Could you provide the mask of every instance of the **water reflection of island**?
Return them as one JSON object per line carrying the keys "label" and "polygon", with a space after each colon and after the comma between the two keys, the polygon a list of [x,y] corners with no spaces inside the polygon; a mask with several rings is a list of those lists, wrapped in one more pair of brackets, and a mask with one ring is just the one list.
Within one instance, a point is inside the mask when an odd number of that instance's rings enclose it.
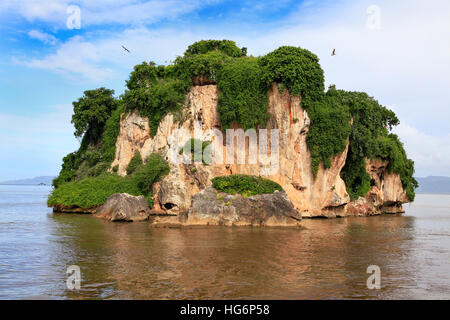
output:
{"label": "water reflection of island", "polygon": [[[412,271],[404,268],[410,258],[408,244],[414,228],[414,219],[409,217],[393,216],[328,220],[303,220],[304,229],[248,228],[223,228],[219,227],[168,229],[151,228],[148,223],[110,223],[87,216],[75,216],[53,215],[56,225],[54,232],[63,236],[54,258],[69,265],[76,264],[80,266],[82,274],[82,287],[79,293],[66,290],[63,294],[70,298],[194,299],[309,299],[332,298],[373,298],[388,297],[394,293],[401,296],[402,289],[415,284],[404,282],[412,278],[404,274]],[[368,290],[366,286],[367,275],[366,270],[369,265],[378,265],[382,271],[382,290]]]}

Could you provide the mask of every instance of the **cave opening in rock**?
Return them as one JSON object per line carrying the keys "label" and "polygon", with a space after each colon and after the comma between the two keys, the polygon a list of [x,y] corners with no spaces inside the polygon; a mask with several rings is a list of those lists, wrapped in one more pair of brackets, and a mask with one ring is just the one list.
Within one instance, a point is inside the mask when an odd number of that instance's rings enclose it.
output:
{"label": "cave opening in rock", "polygon": [[165,209],[169,210],[174,208],[175,206],[176,208],[176,205],[172,203],[166,203],[163,205]]}

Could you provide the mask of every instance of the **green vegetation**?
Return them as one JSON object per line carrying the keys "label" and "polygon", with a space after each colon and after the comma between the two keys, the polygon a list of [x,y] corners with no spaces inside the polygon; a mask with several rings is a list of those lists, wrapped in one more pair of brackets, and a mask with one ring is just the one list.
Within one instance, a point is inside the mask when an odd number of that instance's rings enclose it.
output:
{"label": "green vegetation", "polygon": [[153,183],[160,181],[163,177],[169,173],[170,169],[167,163],[159,153],[153,153],[147,160],[146,164],[137,170],[131,177],[134,182],[143,195],[147,195],[150,193]]}
{"label": "green vegetation", "polygon": [[[263,80],[268,88],[274,82],[281,83],[289,89],[291,94],[302,97],[302,106],[307,110],[313,101],[317,101],[321,99],[324,93],[324,75],[317,56],[309,51],[298,47],[287,46],[283,46],[259,59],[260,64],[263,70]],[[279,90],[283,89],[282,85]]]}
{"label": "green vegetation", "polygon": [[233,41],[225,40],[204,40],[195,43],[188,47],[183,56],[177,57],[173,64],[166,66],[158,66],[153,62],[145,62],[135,67],[127,83],[128,90],[124,94],[123,99],[127,110],[131,111],[137,108],[143,116],[148,117],[152,136],[156,133],[158,125],[163,117],[169,113],[178,113],[185,100],[185,95],[193,83],[216,83],[219,91],[218,109],[223,129],[229,128],[232,123],[238,123],[246,130],[251,128],[266,127],[269,116],[267,111],[268,101],[268,89],[273,82],[278,82],[280,89],[286,87],[295,95],[302,95],[303,106],[306,108],[313,101],[320,100],[323,95],[324,77],[316,55],[304,49],[293,47],[282,47],[263,57],[246,57],[246,48],[239,49]]}
{"label": "green vegetation", "polygon": [[226,40],[201,40],[189,46],[185,53],[186,56],[196,55],[201,54],[205,54],[212,51],[218,51],[223,53],[231,57],[237,57],[246,56],[246,48],[239,49],[234,41]]}
{"label": "green vegetation", "polygon": [[80,181],[74,181],[64,184],[58,188],[54,189],[48,200],[48,205],[50,206],[58,204],[68,206],[76,206],[82,208],[88,208],[103,204],[110,195],[117,193],[126,193],[137,196],[141,194],[140,191],[129,177],[123,178],[113,174],[104,173],[103,175],[96,177],[92,177],[86,178]]}
{"label": "green vegetation", "polygon": [[136,152],[130,161],[127,167],[127,175],[129,175],[133,173],[139,168],[143,165],[143,163],[140,152]]}
{"label": "green vegetation", "polygon": [[138,109],[141,115],[149,119],[150,132],[151,136],[155,136],[160,122],[167,113],[180,110],[185,99],[185,95],[189,88],[189,84],[185,81],[173,78],[164,78],[165,70],[163,66],[158,67],[153,63],[144,63],[135,67],[127,83],[128,89],[122,97],[127,111]]}
{"label": "green vegetation", "polygon": [[[183,147],[179,150],[179,154],[182,154],[186,149],[191,155],[191,162],[198,162],[202,161],[203,164],[211,164],[212,162],[211,154],[209,153],[210,149],[205,149],[212,143],[209,141],[202,141],[198,139],[191,138],[191,139],[187,141]],[[193,158],[192,160],[192,156],[193,154]],[[192,168],[195,169],[196,171],[196,168]]]}
{"label": "green vegetation", "polygon": [[72,122],[76,130],[74,135],[77,137],[87,136],[90,141],[95,142],[100,138],[105,124],[112,112],[116,107],[116,101],[113,96],[115,90],[111,90],[104,88],[100,88],[95,90],[88,90],[84,92],[84,96],[79,99],[75,102],[73,102],[74,112],[72,118]]}
{"label": "green vegetation", "polygon": [[364,93],[356,92],[349,92],[337,90],[333,86],[329,91],[347,105],[353,119],[353,123],[349,139],[349,149],[345,166],[340,173],[346,184],[348,193],[352,199],[356,199],[360,196],[364,196],[370,190],[370,178],[365,169],[365,158],[372,159],[379,158],[389,162],[388,171],[400,174],[403,186],[407,193],[409,199],[414,200],[414,189],[418,186],[417,182],[413,177],[414,169],[414,165],[413,161],[408,159],[403,146],[396,135],[389,133],[393,126],[399,125],[399,120],[392,111],[382,106],[373,98]]}
{"label": "green vegetation", "polygon": [[333,156],[341,152],[345,149],[348,137],[351,131],[350,120],[351,120],[350,113],[347,106],[342,103],[336,96],[329,91],[322,100],[312,102],[308,111],[311,122],[310,129],[308,133],[306,141],[311,154],[311,164],[314,176],[317,174],[320,163],[322,163],[325,169],[331,167],[331,160]]}
{"label": "green vegetation", "polygon": [[108,197],[116,193],[126,193],[137,196],[144,195],[151,207],[153,203],[150,194],[152,184],[163,178],[169,171],[169,167],[160,154],[155,153],[150,156],[146,164],[138,169],[130,176],[122,177],[108,173],[103,173],[96,177],[88,177],[78,181],[74,181],[66,183],[53,190],[48,200],[48,205],[51,206],[58,204],[68,206],[76,206],[82,208],[88,208],[105,203]]}
{"label": "green vegetation", "polygon": [[[274,82],[280,92],[287,90],[293,95],[301,96],[302,107],[308,111],[311,123],[307,136],[307,145],[311,153],[312,169],[315,177],[322,162],[324,168],[330,167],[333,157],[344,151],[349,140],[347,161],[341,173],[352,199],[365,195],[370,188],[370,178],[365,169],[365,159],[379,158],[389,162],[388,171],[400,174],[403,186],[412,201],[417,183],[413,178],[414,164],[407,156],[398,137],[390,133],[391,129],[399,123],[395,114],[364,93],[337,90],[333,85],[326,93],[324,87],[324,75],[317,56],[300,47],[284,46],[262,57],[247,56],[247,49],[238,47],[235,42],[227,40],[203,40],[190,45],[184,53],[167,66],[157,65],[153,62],[144,62],[134,67],[126,83],[127,91],[118,98],[113,97],[115,91],[104,88],[85,91],[83,96],[73,103],[74,111],[72,122],[75,127],[75,136],[82,138],[79,150],[64,157],[61,172],[52,184],[56,187],[53,197],[69,191],[69,187],[78,189],[111,184],[105,191],[124,186],[131,191],[149,195],[134,184],[138,176],[144,181],[143,174],[153,174],[145,164],[136,155],[127,168],[130,177],[124,178],[116,177],[117,166],[112,169],[113,173],[107,174],[116,153],[116,142],[119,131],[121,115],[136,110],[149,119],[150,134],[154,136],[163,117],[171,112],[177,118],[182,118],[187,93],[193,84],[216,84],[219,92],[218,109],[223,129],[227,129],[234,123],[240,124],[244,130],[252,128],[266,128],[268,121],[268,93]],[[216,179],[217,185],[231,191],[252,194],[265,188],[265,184],[242,175],[231,178]],[[188,142],[195,161],[201,159],[205,164],[210,161],[197,153],[201,149],[194,146],[198,143],[193,139]],[[72,194],[77,203],[86,204],[80,195]],[[208,144],[203,141],[201,148],[203,154]],[[105,197],[98,194],[94,203]],[[68,194],[64,201],[70,203]],[[147,181],[151,185],[154,178]]]}
{"label": "green vegetation", "polygon": [[116,149],[116,144],[117,138],[119,134],[120,128],[120,118],[121,114],[125,111],[122,101],[119,101],[118,106],[112,113],[109,119],[105,122],[105,127],[102,138],[103,144],[102,150],[103,156],[103,160],[107,162],[111,162],[114,160]]}
{"label": "green vegetation", "polygon": [[244,130],[260,127],[265,127],[269,118],[268,107],[267,88],[262,84],[263,73],[257,58],[249,57],[236,59],[223,66],[218,75],[217,83],[219,90],[218,110],[220,115],[221,122],[224,128],[229,128],[232,122],[240,123]]}
{"label": "green vegetation", "polygon": [[216,177],[211,180],[213,186],[216,190],[230,194],[241,194],[245,196],[249,196],[261,194],[273,194],[276,190],[283,191],[282,187],[277,183],[273,181],[259,177],[255,176],[245,175],[235,174],[237,175],[232,175],[220,177]]}
{"label": "green vegetation", "polygon": [[415,199],[415,190],[418,186],[417,180],[413,177],[414,171],[414,162],[408,158],[402,144],[398,138],[398,136],[394,134],[390,134],[387,136],[378,137],[375,156],[384,160],[390,161],[387,170],[391,173],[394,172],[399,174],[401,178],[403,188],[404,188],[408,197],[411,201]]}
{"label": "green vegetation", "polygon": [[82,137],[80,148],[75,152],[69,154],[63,158],[62,168],[58,177],[54,179],[53,186],[56,188],[67,182],[74,181],[78,181],[86,177],[92,177],[97,176],[107,171],[115,155],[117,137],[119,133],[120,123],[120,117],[124,110],[123,101],[115,99],[112,95],[115,91],[102,88],[94,90],[88,90],[84,92],[84,96],[73,103],[74,113],[72,120],[76,130],[74,134],[78,137]]}

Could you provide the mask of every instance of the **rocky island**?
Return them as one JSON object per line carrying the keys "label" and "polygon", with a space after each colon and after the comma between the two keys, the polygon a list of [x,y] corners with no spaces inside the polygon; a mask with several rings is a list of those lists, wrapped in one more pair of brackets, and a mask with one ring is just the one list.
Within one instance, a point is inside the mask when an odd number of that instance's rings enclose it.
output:
{"label": "rocky island", "polygon": [[211,225],[298,226],[302,218],[360,216],[403,212],[402,204],[413,201],[417,181],[413,178],[414,162],[408,158],[398,137],[389,131],[400,122],[396,115],[365,93],[339,90],[332,86],[324,90],[324,75],[317,56],[303,48],[284,46],[262,57],[247,56],[247,50],[228,40],[206,40],[194,43],[170,65],[164,66],[145,62],[135,67],[126,83],[127,89],[121,97],[114,97],[114,91],[103,88],[85,91],[83,97],[74,102],[74,114],[72,118],[76,136],[82,138],[80,149],[64,157],[60,174],[53,182],[54,189],[47,202],[56,212],[87,213],[113,221],[139,221],[149,219],[153,225]]}

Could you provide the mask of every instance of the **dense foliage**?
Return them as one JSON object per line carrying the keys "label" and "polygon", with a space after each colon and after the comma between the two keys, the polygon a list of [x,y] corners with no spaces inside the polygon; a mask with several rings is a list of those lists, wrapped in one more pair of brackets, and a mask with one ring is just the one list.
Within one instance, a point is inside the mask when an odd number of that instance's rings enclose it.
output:
{"label": "dense foliage", "polygon": [[246,48],[239,48],[234,41],[226,40],[201,40],[189,46],[185,53],[186,56],[194,55],[203,54],[213,51],[219,51],[231,57],[240,57],[246,55]]}
{"label": "dense foliage", "polygon": [[[83,136],[79,150],[69,154],[63,158],[62,168],[58,177],[54,179],[53,186],[58,187],[64,183],[76,180],[78,181],[86,177],[94,177],[106,172],[114,158],[116,147],[116,142],[120,127],[120,116],[124,111],[124,107],[122,101],[115,100],[112,104],[115,108],[109,111],[109,116],[104,114],[103,119],[104,124],[96,128],[91,129],[92,121]],[[94,109],[101,110],[105,110],[110,107],[100,106],[97,103],[89,101],[90,97],[95,101],[99,101],[95,95],[87,94],[86,92],[108,92],[112,94],[113,90],[101,89],[86,91],[84,97],[77,101],[83,101],[84,106],[91,105]],[[74,104],[74,114],[73,119],[79,119],[84,118],[77,113],[88,113],[87,110],[81,110]],[[109,98],[104,103],[110,104]],[[95,136],[100,134],[100,138]]]}
{"label": "dense foliage", "polygon": [[283,84],[289,89],[291,94],[302,97],[302,105],[306,110],[313,101],[317,101],[321,99],[324,92],[324,75],[317,56],[309,51],[304,49],[290,46],[283,46],[265,56],[260,58],[260,64],[263,70],[263,80],[268,87],[274,82]]}
{"label": "dense foliage", "polygon": [[212,179],[212,185],[216,190],[230,194],[241,194],[245,196],[249,196],[261,194],[273,194],[276,190],[281,191],[283,190],[281,186],[277,183],[273,181],[256,176],[236,174],[237,175],[232,175],[220,177],[216,177]]}
{"label": "dense foliage", "polygon": [[330,92],[341,100],[343,104],[347,105],[350,111],[353,121],[349,138],[349,149],[345,166],[340,173],[346,184],[348,192],[352,199],[356,199],[360,196],[364,196],[370,190],[370,178],[365,169],[365,158],[371,159],[378,158],[389,162],[388,168],[389,172],[394,172],[400,174],[403,186],[410,200],[414,200],[414,189],[418,186],[416,181],[413,177],[414,169],[414,165],[413,161],[408,159],[405,151],[397,136],[389,133],[393,126],[399,125],[399,121],[394,112],[380,105],[374,98],[370,97],[365,93],[357,92],[348,92],[331,88]]}
{"label": "dense foliage", "polygon": [[246,58],[236,59],[224,65],[220,70],[218,76],[217,83],[219,90],[218,110],[222,125],[227,129],[233,122],[240,123],[244,130],[260,127],[265,127],[269,118],[268,107],[267,89],[263,84],[262,80],[263,74],[262,68],[259,66],[257,58],[247,57]]}
{"label": "dense foliage", "polygon": [[141,166],[131,175],[124,177],[109,173],[103,173],[96,177],[87,177],[79,181],[74,181],[63,184],[53,190],[48,200],[48,205],[51,206],[58,204],[68,206],[76,206],[82,208],[88,208],[102,204],[106,201],[108,197],[116,193],[126,193],[137,196],[144,195],[152,207],[152,200],[150,193],[152,184],[163,178],[169,171],[169,167],[160,154],[155,153],[150,156],[146,164]]}
{"label": "dense foliage", "polygon": [[102,138],[103,146],[102,145],[103,161],[109,163],[114,160],[116,149],[116,144],[117,138],[119,134],[120,128],[120,120],[121,114],[125,111],[124,106],[122,101],[119,101],[118,106],[112,113],[110,117],[106,122]]}
{"label": "dense foliage", "polygon": [[212,162],[211,151],[210,147],[208,150],[207,147],[212,143],[209,141],[202,141],[198,139],[191,138],[191,139],[187,141],[183,147],[179,150],[179,154],[188,152],[191,157],[191,162],[200,162],[200,161],[204,164],[211,164]]}
{"label": "dense foliage", "polygon": [[193,83],[216,83],[219,91],[218,109],[223,128],[229,128],[232,123],[238,123],[246,130],[251,128],[266,127],[269,116],[267,111],[268,101],[268,89],[272,82],[283,83],[295,95],[302,95],[303,107],[321,99],[324,90],[323,86],[324,78],[317,56],[305,49],[293,47],[282,47],[263,57],[247,57],[245,48],[240,49],[233,41],[225,40],[207,40],[197,42],[188,47],[183,56],[177,58],[172,65],[164,66],[158,66],[153,62],[145,62],[135,67],[127,83],[128,88],[123,97],[127,110],[139,109],[142,115],[148,117],[152,136],[156,133],[159,122],[169,112],[175,113],[181,108],[188,90]]}
{"label": "dense foliage", "polygon": [[104,88],[100,88],[95,90],[88,90],[84,92],[84,96],[73,103],[74,113],[72,117],[72,122],[76,130],[74,136],[81,137],[84,135],[88,136],[89,140],[94,142],[99,139],[103,131],[103,127],[113,111],[116,107],[116,101],[113,96],[115,90],[111,90]]}
{"label": "dense foliage", "polygon": [[189,83],[182,80],[170,77],[165,77],[165,68],[162,66],[158,67],[153,63],[144,63],[135,67],[127,83],[128,89],[122,97],[126,110],[130,111],[138,109],[141,115],[149,119],[150,132],[153,137],[156,133],[160,122],[165,115],[169,112],[174,112],[182,108],[186,93],[189,88]]}
{"label": "dense foliage", "polygon": [[347,140],[351,130],[350,121],[351,120],[350,113],[347,106],[341,102],[339,98],[330,90],[321,100],[313,102],[309,107],[308,112],[311,122],[310,129],[307,136],[307,144],[311,153],[311,164],[314,176],[317,172],[321,162],[325,169],[331,167],[331,160],[333,156],[341,152],[346,148]]}
{"label": "dense foliage", "polygon": [[129,175],[135,172],[138,168],[142,166],[143,162],[140,152],[137,151],[132,158],[129,163],[126,170],[127,171],[127,175]]}
{"label": "dense foliage", "polygon": [[53,191],[48,200],[48,205],[50,206],[58,204],[68,206],[76,206],[82,208],[88,208],[103,204],[110,195],[117,193],[126,193],[137,196],[141,193],[130,178],[123,178],[114,174],[105,173],[96,177],[89,177],[78,181],[74,181],[64,184],[53,190]]}
{"label": "dense foliage", "polygon": [[[68,184],[74,187],[83,181],[83,186],[100,184],[123,179],[107,173],[115,156],[115,146],[120,126],[121,115],[136,110],[149,119],[150,134],[154,136],[163,117],[169,113],[179,115],[186,103],[186,95],[192,85],[216,84],[219,92],[218,110],[223,129],[229,128],[233,123],[240,124],[244,130],[268,126],[268,92],[273,83],[277,83],[279,91],[288,90],[291,95],[301,96],[302,107],[308,111],[311,123],[307,136],[307,145],[311,153],[312,169],[315,177],[321,164],[325,168],[329,167],[334,156],[344,151],[348,140],[349,146],[346,164],[341,173],[352,199],[365,195],[370,188],[370,178],[365,169],[365,159],[381,158],[389,163],[388,171],[400,174],[403,186],[412,201],[417,183],[413,177],[415,163],[407,158],[404,148],[397,136],[389,133],[399,122],[395,114],[364,93],[342,91],[331,87],[326,93],[324,89],[324,75],[317,56],[307,50],[298,47],[284,46],[262,57],[247,57],[247,48],[239,48],[235,42],[227,40],[203,40],[190,45],[182,56],[177,57],[174,62],[166,66],[144,62],[134,67],[126,84],[127,89],[119,99],[113,97],[114,91],[103,88],[85,91],[83,96],[74,103],[74,114],[72,120],[76,130],[75,135],[82,138],[80,149],[64,157],[61,173],[52,183],[58,189]],[[226,189],[251,193],[258,189],[249,186],[256,181],[244,176],[237,176],[232,178],[222,178],[214,180]],[[150,169],[136,155],[128,169],[130,176],[141,176]],[[190,140],[192,154],[196,157],[194,140]],[[202,153],[207,145],[202,145]],[[117,166],[112,171],[117,172]]]}

